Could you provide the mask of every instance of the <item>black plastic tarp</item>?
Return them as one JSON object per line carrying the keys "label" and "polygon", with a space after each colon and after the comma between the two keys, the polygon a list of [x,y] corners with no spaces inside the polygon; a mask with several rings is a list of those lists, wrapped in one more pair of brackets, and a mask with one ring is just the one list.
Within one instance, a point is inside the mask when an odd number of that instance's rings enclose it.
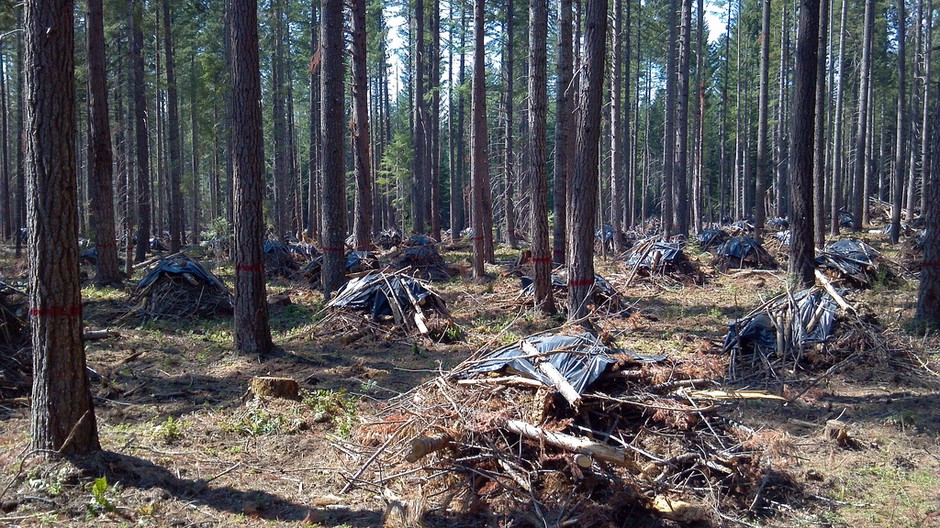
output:
{"label": "black plastic tarp", "polygon": [[618,361],[611,356],[615,354],[627,354],[639,361],[650,362],[662,361],[666,356],[645,356],[628,351],[610,349],[595,336],[587,333],[576,335],[544,335],[525,339],[541,354],[536,358],[522,350],[521,342],[499,348],[486,356],[481,363],[462,374],[465,376],[503,370],[510,370],[539,381],[547,386],[552,386],[552,382],[537,368],[536,362],[541,360],[548,361],[558,370],[580,395],[610,366]]}
{"label": "black plastic tarp", "polygon": [[[609,296],[614,296],[617,292],[604,278],[599,275],[595,274],[594,285],[593,285],[596,292]],[[521,290],[524,295],[534,295],[534,279],[529,276],[524,276],[520,278],[520,286]],[[559,274],[553,274],[551,278],[551,284],[553,289],[557,291],[562,291],[567,290],[567,278]]]}
{"label": "black plastic tarp", "polygon": [[206,270],[194,260],[185,255],[178,255],[174,257],[161,260],[138,282],[137,289],[139,290],[147,287],[153,283],[162,275],[179,275],[188,274],[197,279],[207,283],[216,285],[225,290],[224,284],[213,274]]}
{"label": "black plastic tarp", "polygon": [[816,258],[817,264],[837,271],[863,285],[868,285],[877,267],[874,258],[876,254],[875,250],[863,242],[856,239],[842,239],[828,245]]}
{"label": "black plastic tarp", "polygon": [[[796,293],[793,297],[795,308],[790,315],[792,342],[797,345],[825,342],[833,333],[838,303],[823,289],[813,288]],[[736,349],[749,353],[759,350],[770,352],[777,349],[777,331],[774,319],[787,321],[786,313],[790,308],[790,299],[786,296],[781,296],[766,309],[736,321],[730,325],[724,341],[724,351],[729,352]]]}
{"label": "black plastic tarp", "polygon": [[729,236],[725,231],[717,229],[710,229],[701,232],[696,237],[701,248],[706,249],[720,245],[727,240]]}
{"label": "black plastic tarp", "polygon": [[375,321],[394,316],[392,302],[405,309],[413,306],[412,298],[419,305],[435,294],[429,290],[418,281],[408,276],[374,273],[362,277],[350,279],[327,306],[346,308],[357,311],[367,311]]}
{"label": "black plastic tarp", "polygon": [[652,269],[656,265],[656,271],[663,271],[667,266],[677,264],[684,256],[684,252],[680,243],[674,242],[656,241],[648,251],[645,243],[637,244],[634,248],[627,261],[627,265],[632,268]]}

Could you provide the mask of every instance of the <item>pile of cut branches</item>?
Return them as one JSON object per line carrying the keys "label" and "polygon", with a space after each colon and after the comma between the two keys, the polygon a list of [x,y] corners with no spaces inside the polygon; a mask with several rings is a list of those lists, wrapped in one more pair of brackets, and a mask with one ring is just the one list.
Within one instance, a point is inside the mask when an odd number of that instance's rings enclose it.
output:
{"label": "pile of cut branches", "polygon": [[134,314],[145,319],[179,320],[189,318],[198,318],[232,314],[234,303],[232,294],[224,283],[216,276],[204,268],[197,262],[183,253],[178,253],[158,261],[138,283],[130,299],[133,308],[129,314]]}
{"label": "pile of cut branches", "polygon": [[348,344],[370,334],[381,336],[387,339],[397,335],[412,335],[416,333],[437,340],[452,340],[460,336],[460,329],[454,322],[443,298],[420,281],[401,273],[372,272],[352,279],[344,285],[326,307],[328,313],[319,324],[338,336],[341,342]]}
{"label": "pile of cut branches", "polygon": [[346,488],[357,486],[383,493],[392,503],[391,509],[418,521],[431,511],[445,516],[444,523],[469,518],[477,525],[507,525],[519,522],[542,526],[625,525],[643,511],[680,522],[715,520],[730,510],[762,510],[790,489],[760,464],[767,441],[758,441],[756,432],[725,417],[723,401],[739,398],[777,398],[759,391],[721,391],[711,379],[723,373],[723,362],[670,361],[663,357],[646,357],[607,346],[592,334],[543,334],[529,337],[517,344],[475,355],[453,370],[379,407],[356,437],[360,462]]}

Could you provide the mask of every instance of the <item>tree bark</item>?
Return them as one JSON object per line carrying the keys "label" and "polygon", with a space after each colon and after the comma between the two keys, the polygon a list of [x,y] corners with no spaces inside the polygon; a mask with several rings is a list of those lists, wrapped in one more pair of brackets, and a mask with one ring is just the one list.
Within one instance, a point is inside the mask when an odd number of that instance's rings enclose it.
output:
{"label": "tree bark", "polygon": [[568,271],[569,307],[568,320],[577,320],[587,315],[587,305],[589,294],[594,284],[593,250],[594,246],[594,224],[597,211],[596,199],[599,179],[598,164],[604,65],[606,52],[607,0],[586,0],[584,59],[580,84],[580,100],[581,110],[578,115],[578,122],[574,169],[571,185],[571,236],[569,240],[570,261]]}
{"label": "tree bark", "polygon": [[306,230],[307,237],[311,240],[318,238],[320,233],[319,220],[319,201],[320,197],[319,186],[321,172],[319,155],[320,151],[320,67],[319,62],[321,58],[317,29],[319,25],[317,10],[318,2],[314,0],[311,4],[310,36],[311,40],[311,62],[309,82],[310,86],[310,104],[309,149],[308,208],[308,224]]}
{"label": "tree bark", "polygon": [[169,210],[170,252],[176,252],[180,250],[184,227],[183,221],[184,217],[181,188],[182,172],[182,162],[180,138],[179,107],[175,71],[171,10],[169,0],[161,0],[163,12],[163,31],[167,89],[168,139],[169,167],[169,187],[170,195]]}
{"label": "tree bark", "polygon": [[793,158],[793,170],[791,190],[792,215],[789,272],[791,286],[795,289],[807,288],[814,284],[815,257],[813,219],[813,190],[815,107],[815,98],[818,50],[818,40],[820,9],[819,0],[801,0],[799,16],[799,35],[797,43],[794,82],[793,113],[790,150]]}
{"label": "tree bark", "polygon": [[92,190],[92,203],[97,253],[96,284],[120,284],[122,275],[118,267],[114,214],[111,138],[107,97],[106,60],[102,6],[101,0],[88,0],[87,6],[88,88],[88,137],[89,183]]}
{"label": "tree bark", "polygon": [[760,70],[758,131],[757,146],[757,167],[755,201],[755,237],[759,242],[762,238],[766,216],[765,202],[767,191],[767,184],[770,178],[768,155],[768,118],[769,76],[770,22],[771,0],[762,0],[762,24]]}
{"label": "tree bark", "polygon": [[355,122],[354,131],[354,156],[356,187],[355,201],[356,211],[354,222],[354,244],[357,250],[368,250],[371,246],[371,233],[372,185],[369,162],[369,134],[367,73],[366,0],[352,0],[353,56],[352,66],[353,84],[353,109]]}
{"label": "tree bark", "polygon": [[77,194],[74,54],[73,3],[69,0],[28,0],[25,5],[25,84],[28,91],[24,98],[26,104],[26,151],[30,325],[33,349],[33,384],[30,432],[32,449],[57,451],[63,454],[91,452],[100,449],[85,359],[81,310],[81,285],[78,262]]}
{"label": "tree bark", "polygon": [[233,147],[235,242],[235,341],[238,353],[262,357],[270,353],[273,349],[267,311],[264,265],[262,246],[264,234],[263,197],[265,189],[258,30],[257,0],[232,0],[231,46],[232,54],[231,70],[233,85],[233,107],[239,110],[233,114]]}
{"label": "tree bark", "polygon": [[[841,183],[842,177],[842,117],[845,77],[845,64],[846,58],[845,49],[847,14],[847,6],[848,0],[842,0],[842,6],[840,28],[839,59],[840,63],[836,91],[836,100],[833,121],[833,139],[831,189],[832,204],[830,210],[830,236],[837,237],[840,233],[840,213],[842,209]],[[866,0],[866,9],[869,4],[874,0]]]}
{"label": "tree bark", "polygon": [[132,31],[133,35],[132,54],[134,85],[134,114],[136,141],[136,184],[137,219],[138,227],[136,246],[135,261],[140,262],[144,261],[150,248],[151,216],[150,169],[149,136],[146,117],[146,101],[144,77],[144,63],[142,54],[143,42],[143,36],[141,26],[142,15],[134,5],[134,0],[129,0],[133,15]]}
{"label": "tree bark", "polygon": [[668,0],[666,5],[667,11],[668,39],[666,44],[667,50],[667,60],[665,72],[665,94],[664,139],[662,205],[661,220],[663,236],[667,239],[674,233],[673,219],[674,215],[675,143],[676,91],[676,72],[677,26],[676,22],[677,0]]}
{"label": "tree bark", "polygon": [[571,132],[573,120],[571,93],[572,74],[572,0],[559,0],[558,15],[558,26],[556,92],[556,107],[557,119],[555,133],[553,191],[553,210],[554,214],[553,237],[553,262],[558,265],[565,264],[565,253],[567,225],[566,203],[568,183],[572,173],[574,137]]}
{"label": "tree bark", "polygon": [[866,139],[869,134],[867,130],[868,120],[868,86],[871,81],[872,68],[871,64],[872,42],[874,21],[873,6],[873,0],[866,0],[865,33],[862,52],[861,75],[858,102],[858,125],[855,143],[854,188],[853,197],[853,212],[855,219],[853,230],[857,232],[861,231],[864,216],[863,211],[864,207],[863,203],[866,198],[864,194],[864,178],[866,162]]}
{"label": "tree bark", "polygon": [[191,134],[192,154],[193,209],[192,240],[193,245],[199,245],[201,227],[200,218],[200,175],[199,164],[200,164],[198,135],[199,137],[197,112],[196,108],[197,90],[195,62],[195,55],[191,55],[191,64],[190,107]]}
{"label": "tree bark", "polygon": [[[513,248],[517,248],[514,202],[514,185],[513,116],[513,100],[514,72],[513,63],[514,47],[513,43],[514,25],[514,9],[513,0],[506,0],[505,27],[506,40],[505,59],[505,83],[504,106],[505,111],[504,168],[505,187],[504,192],[504,203],[506,238],[507,243]],[[530,4],[530,24],[532,21],[532,8]],[[534,167],[530,165],[530,169],[539,170]],[[530,35],[533,28],[530,25]],[[530,62],[532,60],[530,48]],[[530,134],[532,133],[530,120]],[[530,70],[530,81],[532,74]]]}
{"label": "tree bark", "polygon": [[548,228],[546,128],[547,112],[547,0],[529,0],[529,60],[528,97],[528,118],[529,140],[528,138],[530,181],[532,186],[531,207],[532,247],[532,259],[534,266],[535,304],[543,313],[550,314],[555,312],[551,282],[552,260]]}
{"label": "tree bark", "polygon": [[676,159],[674,167],[674,192],[675,200],[674,219],[676,233],[688,236],[689,215],[688,200],[689,189],[688,174],[688,144],[689,130],[688,115],[691,42],[691,0],[682,0],[680,27],[677,99],[675,104],[677,108],[676,125]]}
{"label": "tree bark", "polygon": [[429,193],[427,210],[430,216],[430,236],[436,240],[441,240],[441,205],[440,172],[441,145],[440,136],[440,0],[433,0],[430,21],[431,34],[428,83],[431,94],[431,100],[429,136],[429,165],[427,173],[429,178]]}
{"label": "tree bark", "polygon": [[321,144],[322,196],[321,203],[323,264],[321,278],[324,296],[328,299],[344,282],[344,242],[346,235],[346,217],[344,147],[344,45],[343,0],[321,0]]}
{"label": "tree bark", "polygon": [[271,5],[274,42],[274,53],[272,58],[271,73],[272,88],[271,93],[273,151],[273,191],[273,217],[276,237],[282,241],[287,241],[290,230],[289,215],[291,204],[288,181],[289,167],[287,131],[288,127],[285,110],[284,49],[284,0],[273,0]]}
{"label": "tree bark", "polygon": [[7,71],[6,57],[3,52],[2,43],[0,43],[0,108],[0,143],[0,153],[2,153],[2,188],[0,188],[0,206],[2,206],[2,216],[0,216],[0,223],[2,223],[2,235],[4,239],[10,240],[14,233],[12,190],[11,185],[8,142],[9,144],[9,132],[8,128],[9,118],[8,89],[6,81]]}
{"label": "tree bark", "polygon": [[[907,128],[906,103],[906,71],[905,38],[897,38],[898,56],[898,85],[897,118],[895,159],[894,189],[890,233],[891,244],[899,243],[901,211],[904,195],[903,190],[905,170],[905,152]],[[904,0],[897,0],[897,10],[898,35],[906,35],[906,16]]]}
{"label": "tree bark", "polygon": [[[826,60],[822,59],[828,46],[829,6],[829,0],[820,0],[820,19],[818,41],[818,52],[815,110],[815,137],[814,148],[815,152],[813,181],[814,185],[814,235],[816,247],[823,248],[825,244],[825,163],[826,141],[825,121],[827,92],[825,79],[826,71]],[[780,190],[781,198],[784,191],[781,185]]]}
{"label": "tree bark", "polygon": [[412,187],[412,213],[413,229],[415,233],[424,233],[426,229],[425,211],[424,206],[427,181],[426,175],[427,147],[427,125],[425,117],[424,52],[424,0],[414,0],[415,33],[414,42],[414,72],[412,72],[413,98],[413,163],[412,174],[414,179]]}
{"label": "tree bark", "polygon": [[925,23],[926,27],[924,58],[924,81],[922,120],[921,169],[921,183],[920,210],[922,215],[926,215],[927,188],[928,172],[931,165],[931,123],[928,116],[930,112],[930,82],[932,71],[933,27],[933,0],[927,0],[926,17]]}
{"label": "tree bark", "polygon": [[485,0],[474,0],[474,59],[472,85],[471,158],[472,188],[471,192],[472,200],[473,250],[473,277],[482,278],[484,274],[484,262],[487,258],[484,216],[486,212],[484,193],[490,190],[485,188],[489,170],[487,148],[488,144],[486,123],[485,94],[484,30],[485,12]]}
{"label": "tree bark", "polygon": [[[920,279],[920,284],[915,319],[935,327],[940,327],[940,235],[940,175],[940,131],[935,126],[924,129],[933,133],[927,135],[931,137],[932,152],[929,157],[929,166],[925,168],[926,179],[923,192],[926,196],[924,214],[926,222],[926,229],[924,237],[924,259]],[[940,122],[940,105],[934,105],[933,124]],[[940,80],[938,80],[934,94],[935,99],[940,95]],[[928,13],[928,25],[931,18]]]}
{"label": "tree bark", "polygon": [[611,84],[610,94],[611,98],[610,121],[610,212],[611,226],[613,230],[613,250],[618,254],[623,250],[621,240],[624,197],[623,191],[625,180],[623,173],[623,164],[624,156],[622,114],[623,58],[622,40],[623,36],[623,0],[614,0],[614,10],[612,31]]}

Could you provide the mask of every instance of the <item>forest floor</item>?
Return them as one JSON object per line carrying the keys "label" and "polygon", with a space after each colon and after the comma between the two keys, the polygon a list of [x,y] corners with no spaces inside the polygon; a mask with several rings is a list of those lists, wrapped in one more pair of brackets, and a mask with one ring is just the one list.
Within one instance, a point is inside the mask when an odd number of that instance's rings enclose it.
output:
{"label": "forest floor", "polygon": [[[450,369],[479,349],[509,342],[560,325],[560,320],[541,316],[517,299],[518,279],[503,274],[499,265],[487,267],[492,280],[473,282],[466,275],[436,285],[465,336],[455,343],[441,344],[418,338],[385,339],[367,336],[349,344],[319,325],[323,296],[297,281],[271,279],[268,294],[288,293],[293,303],[270,306],[271,324],[278,353],[264,361],[235,355],[230,319],[143,322],[127,317],[129,290],[84,287],[84,313],[87,327],[116,329],[121,336],[87,343],[88,366],[98,374],[93,389],[102,453],[82,464],[41,462],[28,454],[29,407],[26,396],[1,402],[0,413],[0,525],[230,526],[267,525],[375,527],[385,523],[386,499],[379,493],[358,487],[341,494],[350,476],[364,461],[345,441],[372,415],[372,408]],[[788,404],[761,400],[730,404],[728,413],[740,422],[779,440],[768,462],[797,482],[787,500],[776,499],[772,515],[755,516],[746,511],[732,511],[701,525],[899,527],[940,526],[940,378],[940,337],[915,333],[910,323],[917,294],[916,280],[908,278],[855,293],[850,300],[872,308],[887,332],[909,345],[910,355],[846,365]],[[637,310],[630,318],[615,322],[617,346],[643,353],[662,353],[674,358],[704,356],[728,364],[720,345],[729,323],[783,290],[784,271],[720,273],[709,265],[710,255],[688,251],[707,276],[703,286],[666,280],[636,279],[628,288],[626,264],[597,257],[598,270]],[[302,399],[255,402],[246,396],[250,379],[262,375],[291,377],[301,383]],[[25,281],[25,261],[12,258],[12,249],[3,247],[0,274],[9,282]],[[676,526],[675,522],[639,513],[624,526]],[[846,424],[850,443],[826,435],[826,422],[835,418]],[[442,251],[447,261],[467,269],[468,247]],[[229,285],[233,282],[233,266],[202,260]],[[512,262],[519,252],[500,246],[496,261]],[[893,256],[879,235],[866,235],[873,247]],[[444,516],[428,525],[456,525],[461,520]],[[798,386],[781,388],[785,395],[799,393]]]}

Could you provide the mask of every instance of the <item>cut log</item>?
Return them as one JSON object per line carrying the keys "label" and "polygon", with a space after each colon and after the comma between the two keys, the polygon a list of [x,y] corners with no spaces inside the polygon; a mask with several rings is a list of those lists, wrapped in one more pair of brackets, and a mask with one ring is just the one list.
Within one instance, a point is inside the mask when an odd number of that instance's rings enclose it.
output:
{"label": "cut log", "polygon": [[436,437],[422,437],[411,440],[411,452],[405,457],[408,462],[414,463],[429,454],[443,449],[450,445],[452,438],[447,435]]}
{"label": "cut log", "polygon": [[827,291],[837,303],[837,304],[847,312],[856,313],[855,309],[845,301],[843,297],[835,290],[830,281],[822,272],[817,269],[815,272],[816,277]]}
{"label": "cut log", "polygon": [[120,333],[116,331],[112,330],[105,329],[103,330],[88,330],[84,332],[83,337],[84,341],[88,341],[104,339],[114,337],[120,337]]}
{"label": "cut log", "polygon": [[625,467],[638,473],[643,471],[634,460],[628,457],[625,451],[584,438],[562,433],[548,431],[528,423],[516,420],[509,420],[506,424],[506,429],[523,437],[538,441],[574,453],[588,455],[595,459]]}
{"label": "cut log", "polygon": [[[547,361],[537,359],[537,368],[551,380],[554,387],[566,400],[572,408],[577,409],[581,402],[581,396],[557,369],[554,365]],[[522,350],[527,354],[538,355],[540,352],[531,344],[523,340],[521,346]]]}
{"label": "cut log", "polygon": [[299,399],[299,386],[297,382],[291,378],[273,377],[253,377],[250,383],[250,391],[257,397],[267,397],[291,399]]}

